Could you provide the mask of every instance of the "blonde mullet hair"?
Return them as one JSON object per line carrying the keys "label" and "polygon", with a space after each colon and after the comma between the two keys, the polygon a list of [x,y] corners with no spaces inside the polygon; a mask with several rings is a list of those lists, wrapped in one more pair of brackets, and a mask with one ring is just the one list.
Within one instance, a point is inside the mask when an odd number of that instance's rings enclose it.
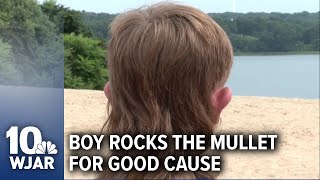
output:
{"label": "blonde mullet hair", "polygon": [[[192,7],[169,3],[162,3],[130,11],[117,16],[111,25],[111,38],[108,50],[109,54],[108,64],[111,89],[111,97],[109,101],[110,113],[104,128],[106,134],[212,134],[219,121],[219,116],[212,107],[210,98],[212,91],[225,83],[228,77],[232,64],[233,50],[230,42],[225,32],[215,21],[206,14]],[[217,174],[210,172],[188,172],[174,173],[160,170],[156,172],[114,172],[106,171],[100,174],[98,178],[109,179],[178,179],[215,178]],[[174,150],[167,150],[173,155],[177,155]],[[161,157],[170,155],[162,152]]]}

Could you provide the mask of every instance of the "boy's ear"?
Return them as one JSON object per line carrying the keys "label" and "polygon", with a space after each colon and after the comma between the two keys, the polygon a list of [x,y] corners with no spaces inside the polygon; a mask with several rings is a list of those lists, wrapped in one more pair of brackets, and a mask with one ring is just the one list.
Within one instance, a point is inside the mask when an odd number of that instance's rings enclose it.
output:
{"label": "boy's ear", "polygon": [[111,96],[111,94],[110,82],[109,81],[105,84],[104,89],[104,91],[105,95],[109,100]]}
{"label": "boy's ear", "polygon": [[222,110],[226,107],[231,100],[232,96],[232,92],[230,88],[229,87],[226,87],[219,89],[213,92],[212,91],[211,98],[211,102],[213,106],[214,110],[220,114]]}

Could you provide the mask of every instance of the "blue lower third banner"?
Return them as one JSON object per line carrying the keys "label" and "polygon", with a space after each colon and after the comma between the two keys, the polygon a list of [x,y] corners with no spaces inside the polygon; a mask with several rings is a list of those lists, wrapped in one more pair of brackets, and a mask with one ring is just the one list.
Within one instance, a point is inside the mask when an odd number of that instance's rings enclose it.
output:
{"label": "blue lower third banner", "polygon": [[44,88],[26,87],[4,86],[0,86],[0,145],[1,179],[43,179],[50,180],[63,179],[63,168],[64,141],[63,101],[63,88]]}

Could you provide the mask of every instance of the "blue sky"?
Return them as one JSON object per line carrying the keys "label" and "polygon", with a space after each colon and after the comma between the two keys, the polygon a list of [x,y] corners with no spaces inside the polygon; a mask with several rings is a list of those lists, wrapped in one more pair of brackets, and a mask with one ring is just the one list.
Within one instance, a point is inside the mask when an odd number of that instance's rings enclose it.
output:
{"label": "blue sky", "polygon": [[[304,11],[315,12],[319,11],[319,0],[177,0],[168,2],[177,2],[183,4],[191,5],[198,8],[206,13],[211,12],[224,12],[228,11],[230,12],[234,11],[239,12],[286,12],[291,13]],[[79,10],[83,10],[91,12],[96,12],[117,13],[125,11],[131,9],[155,3],[160,2],[159,0],[100,0],[57,0],[57,2],[73,9]],[[41,3],[44,0],[40,0]]]}

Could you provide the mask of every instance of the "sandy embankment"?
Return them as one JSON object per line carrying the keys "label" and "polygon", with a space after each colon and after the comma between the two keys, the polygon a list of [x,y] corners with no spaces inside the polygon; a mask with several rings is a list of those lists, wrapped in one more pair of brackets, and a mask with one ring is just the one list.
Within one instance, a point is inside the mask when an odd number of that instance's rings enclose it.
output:
{"label": "sandy embankment", "polygon": [[[232,152],[228,152],[222,157],[224,160],[224,169],[219,178],[314,178],[319,179],[319,100],[288,99],[282,98],[252,97],[233,97],[231,103],[223,113],[222,120],[219,131],[237,132],[238,131],[250,133],[251,132],[277,132],[281,137],[277,151],[272,153]],[[82,90],[65,90],[65,153],[65,179],[78,178],[93,178],[93,174],[69,172],[68,167],[68,148],[67,135],[71,132],[99,132],[105,119],[106,105],[106,99],[102,91]]]}

